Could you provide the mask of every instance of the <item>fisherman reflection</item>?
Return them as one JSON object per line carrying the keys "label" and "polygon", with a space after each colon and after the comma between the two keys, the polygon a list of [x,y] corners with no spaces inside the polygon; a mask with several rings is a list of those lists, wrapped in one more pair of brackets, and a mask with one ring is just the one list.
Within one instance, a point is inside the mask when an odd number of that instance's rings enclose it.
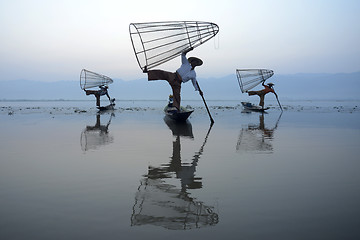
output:
{"label": "fisherman reflection", "polygon": [[109,130],[108,129],[112,119],[115,115],[114,113],[111,113],[110,117],[106,125],[101,125],[101,114],[97,112],[96,117],[96,124],[93,126],[86,126],[81,135],[81,147],[83,151],[94,150],[101,146],[106,145],[113,142],[113,137],[109,134]]}
{"label": "fisherman reflection", "polygon": [[[163,227],[169,229],[188,229],[197,228],[214,225],[218,223],[218,216],[214,211],[214,207],[204,205],[203,202],[197,200],[191,197],[186,189],[198,189],[202,188],[202,178],[195,176],[196,168],[206,142],[208,135],[207,135],[203,144],[199,151],[193,157],[191,163],[187,164],[182,163],[181,156],[181,146],[180,141],[181,137],[193,139],[192,126],[188,121],[183,124],[175,124],[171,121],[164,120],[175,136],[175,140],[173,143],[173,151],[169,164],[163,164],[159,167],[149,167],[148,173],[141,181],[135,199],[131,221],[132,226],[149,224]],[[172,177],[174,174],[176,179],[180,179],[180,187],[175,186]]]}
{"label": "fisherman reflection", "polygon": [[181,149],[180,136],[192,139],[194,138],[192,131],[192,126],[189,121],[182,123],[174,122],[174,121],[166,117],[165,116],[164,120],[172,132],[176,139],[173,143],[173,151],[170,163],[168,164],[164,164],[159,168],[155,168],[149,167],[149,177],[155,174],[159,171],[169,173],[175,173],[176,178],[180,179],[181,183],[181,190],[186,192],[186,189],[196,189],[202,187],[201,178],[195,178],[196,167],[201,153],[195,154],[195,155],[191,164],[187,165],[182,164],[181,159]]}
{"label": "fisherman reflection", "polygon": [[259,115],[259,130],[260,130],[264,133],[262,134],[264,138],[265,139],[273,139],[274,133],[275,128],[277,128],[277,124],[274,128],[267,128],[265,127],[264,118],[264,114],[260,114],[262,115]]}
{"label": "fisherman reflection", "polygon": [[273,128],[269,128],[265,126],[264,113],[259,115],[259,124],[248,124],[247,127],[242,128],[239,137],[236,148],[237,151],[253,152],[260,153],[272,153],[273,151],[272,141],[274,137],[274,133],[277,128],[279,121],[281,117],[282,113],[280,114],[274,127]]}

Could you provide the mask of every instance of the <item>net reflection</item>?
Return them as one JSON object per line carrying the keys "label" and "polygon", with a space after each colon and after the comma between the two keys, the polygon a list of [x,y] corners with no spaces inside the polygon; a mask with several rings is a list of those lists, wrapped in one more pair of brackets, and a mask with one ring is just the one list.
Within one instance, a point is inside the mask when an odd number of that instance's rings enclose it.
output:
{"label": "net reflection", "polygon": [[100,147],[101,146],[109,144],[113,142],[113,136],[110,135],[108,129],[111,122],[112,117],[116,116],[114,115],[116,114],[112,113],[111,114],[108,121],[106,125],[101,125],[101,114],[97,112],[96,119],[96,124],[93,126],[86,126],[86,128],[82,131],[80,140],[81,144],[81,149],[85,152],[89,150],[94,150]]}
{"label": "net reflection", "polygon": [[[170,159],[170,163],[163,164],[159,167],[155,167],[149,166],[148,172],[140,181],[140,185],[135,196],[135,202],[131,219],[131,226],[151,225],[160,226],[168,229],[177,230],[182,230],[198,228],[215,225],[219,221],[217,212],[216,214],[213,206],[209,206],[191,196],[187,191],[189,189],[198,189],[202,188],[202,178],[195,175],[196,169],[211,129],[211,126],[199,151],[195,153],[190,162],[186,164],[182,163],[181,154],[181,145],[180,141],[181,137],[193,139],[192,128],[189,120],[182,124],[174,123],[165,117],[165,122],[171,130],[175,138],[172,155]],[[179,187],[177,179],[181,181]]]}
{"label": "net reflection", "polygon": [[259,124],[250,123],[246,126],[241,129],[236,147],[236,150],[240,152],[268,153],[273,153],[274,149],[272,143],[274,137],[274,133],[278,126],[282,113],[279,116],[273,128],[266,127],[264,119],[265,114],[261,113],[259,116]]}

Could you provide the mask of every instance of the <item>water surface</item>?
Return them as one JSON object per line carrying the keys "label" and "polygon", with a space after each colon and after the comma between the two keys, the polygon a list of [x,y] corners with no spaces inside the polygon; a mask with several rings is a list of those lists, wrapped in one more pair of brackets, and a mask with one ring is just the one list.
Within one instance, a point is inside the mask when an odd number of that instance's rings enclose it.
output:
{"label": "water surface", "polygon": [[218,239],[222,238],[231,239],[358,239],[360,235],[359,225],[360,203],[359,147],[360,139],[360,111],[356,102],[308,103],[289,102],[283,104],[285,111],[281,112],[275,102],[267,114],[245,112],[237,103],[216,101],[208,103],[216,124],[210,126],[209,118],[201,102],[188,102],[195,110],[188,122],[178,125],[164,118],[162,111],[163,102],[152,102],[131,101],[118,103],[115,111],[98,114],[92,102],[38,102],[1,102],[0,175],[0,239],[7,239],[158,239]]}

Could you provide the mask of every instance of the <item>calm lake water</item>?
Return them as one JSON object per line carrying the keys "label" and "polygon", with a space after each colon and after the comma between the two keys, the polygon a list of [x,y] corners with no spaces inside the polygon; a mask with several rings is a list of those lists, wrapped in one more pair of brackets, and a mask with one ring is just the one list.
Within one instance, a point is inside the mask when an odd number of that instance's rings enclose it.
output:
{"label": "calm lake water", "polygon": [[274,101],[267,114],[244,112],[238,102],[207,101],[216,124],[212,125],[201,101],[183,102],[196,109],[186,124],[175,124],[164,117],[162,110],[167,101],[118,101],[114,111],[97,114],[93,101],[85,102],[67,101],[63,102],[0,102],[0,239],[232,239],[360,239],[360,103],[355,101],[323,101],[283,102],[283,113]]}

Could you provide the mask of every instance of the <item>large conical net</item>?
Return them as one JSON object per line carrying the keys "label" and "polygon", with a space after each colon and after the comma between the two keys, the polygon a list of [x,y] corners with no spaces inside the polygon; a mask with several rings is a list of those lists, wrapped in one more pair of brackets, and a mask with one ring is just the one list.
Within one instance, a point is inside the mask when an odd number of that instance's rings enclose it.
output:
{"label": "large conical net", "polygon": [[88,128],[82,131],[80,141],[81,145],[81,149],[85,152],[85,151],[98,149],[99,147],[104,146],[108,144],[113,143],[114,139],[114,137],[106,132],[105,133],[99,129],[97,130],[89,130],[89,126]]}
{"label": "large conical net", "polygon": [[181,52],[192,47],[194,48],[202,44],[218,34],[219,28],[216,24],[208,22],[188,21],[169,21],[167,22],[131,23],[129,27],[130,36],[137,61],[141,69],[144,70],[145,66],[149,69],[153,68],[174,58],[180,55]]}
{"label": "large conical net", "polygon": [[243,93],[253,88],[262,82],[269,78],[274,74],[272,70],[264,69],[237,69],[236,71],[237,77],[241,91]]}
{"label": "large conical net", "polygon": [[253,126],[249,125],[249,126],[250,127],[241,129],[241,131],[239,135],[239,138],[237,143],[236,150],[240,152],[265,153],[271,153],[273,152],[272,137],[267,136],[265,131],[261,129],[260,130],[257,126]]}
{"label": "large conical net", "polygon": [[106,86],[114,82],[113,81],[111,78],[110,78],[104,75],[99,74],[85,69],[82,69],[80,76],[80,85],[81,89],[85,90],[86,89],[102,86]]}
{"label": "large conical net", "polygon": [[114,137],[110,134],[108,129],[112,119],[113,115],[110,115],[110,117],[107,123],[108,124],[101,124],[100,114],[96,114],[96,124],[91,126],[87,125],[85,129],[82,131],[80,140],[81,146],[81,148],[84,152],[90,150],[94,150],[100,147],[114,142]]}
{"label": "large conical net", "polygon": [[176,188],[174,185],[168,184],[162,179],[157,179],[145,178],[140,181],[140,185],[135,196],[135,203],[133,207],[133,211],[131,217],[131,226],[137,226],[146,225],[159,226],[173,230],[185,230],[216,225],[219,221],[218,214],[214,211],[215,207],[206,205],[203,202],[189,196],[189,194]]}

